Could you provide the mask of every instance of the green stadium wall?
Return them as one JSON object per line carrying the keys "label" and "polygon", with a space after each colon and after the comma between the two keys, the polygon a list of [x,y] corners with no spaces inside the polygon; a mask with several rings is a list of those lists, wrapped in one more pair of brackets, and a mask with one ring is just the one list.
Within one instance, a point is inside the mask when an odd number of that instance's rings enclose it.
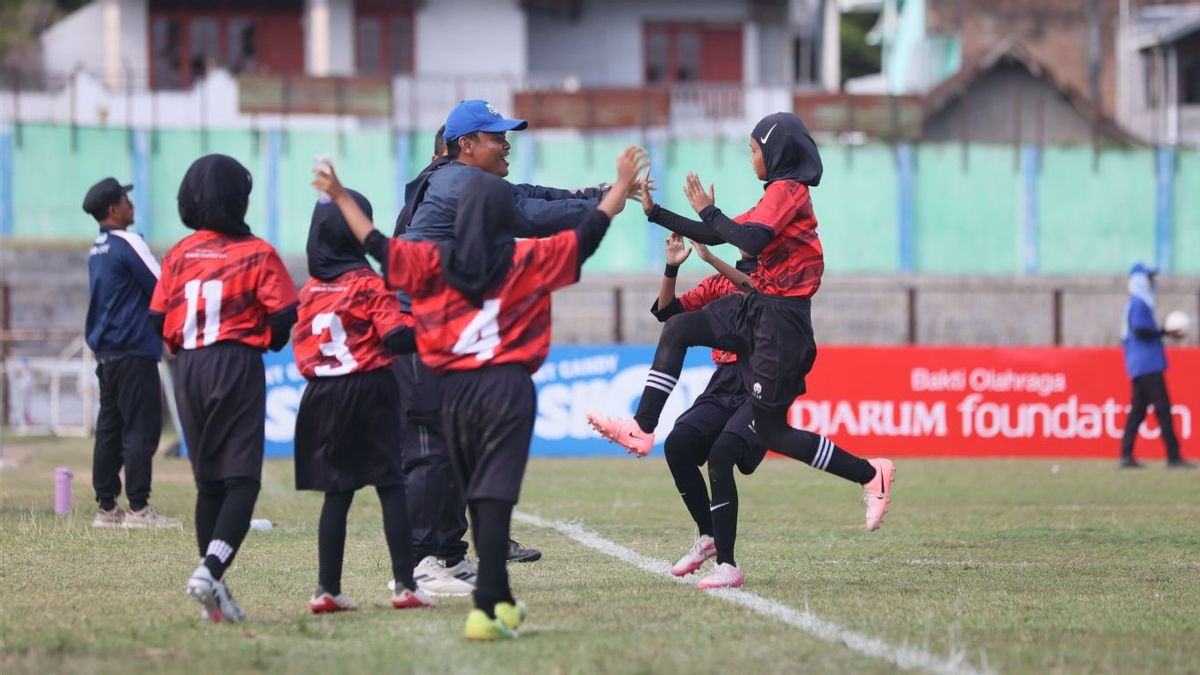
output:
{"label": "green stadium wall", "polygon": [[[823,146],[824,178],[813,194],[829,272],[879,274],[909,272],[926,274],[1063,275],[1123,273],[1134,259],[1156,262],[1177,274],[1200,275],[1200,150],[1110,149],[932,144],[909,146]],[[380,227],[387,230],[403,202],[403,185],[429,161],[432,132],[393,134],[386,130],[333,131],[163,130],[153,132],[28,123],[0,130],[0,235],[14,241],[83,242],[94,237],[95,223],[79,209],[86,188],[104,176],[136,181],[137,227],[159,251],[187,234],[176,213],[175,193],[188,164],[203,153],[218,152],[234,156],[250,170],[255,182],[247,219],[253,229],[287,254],[303,253],[313,196],[309,181],[314,154],[329,154],[344,181],[370,198]],[[753,206],[762,191],[749,166],[747,144],[739,139],[648,140],[658,200],[673,211],[689,212],[680,187],[688,170],[716,186],[717,204],[732,216]],[[612,179],[615,155],[636,137],[589,136],[565,138],[515,133],[510,180],[563,187],[581,187]],[[628,205],[588,268],[589,275],[651,271],[661,266],[664,231],[645,222],[635,204]]]}

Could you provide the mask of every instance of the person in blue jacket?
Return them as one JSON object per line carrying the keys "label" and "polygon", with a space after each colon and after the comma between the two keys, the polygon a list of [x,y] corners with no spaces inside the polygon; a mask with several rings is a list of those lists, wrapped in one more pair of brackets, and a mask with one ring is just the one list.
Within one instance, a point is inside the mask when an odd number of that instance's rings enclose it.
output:
{"label": "person in blue jacket", "polygon": [[[403,463],[414,542],[414,578],[421,590],[436,595],[466,595],[473,591],[476,578],[473,566],[467,558],[465,501],[455,486],[449,455],[445,452],[440,425],[440,377],[427,369],[416,354],[397,358],[393,367],[402,392],[403,442]],[[396,220],[394,236],[410,241],[453,241],[458,201],[465,184],[485,172],[503,178],[509,174],[509,132],[526,129],[527,121],[506,118],[486,100],[462,100],[449,114],[441,134],[443,146],[435,146],[435,158],[405,188],[405,205]],[[572,228],[596,207],[608,190],[607,186],[570,190],[523,184],[511,184],[514,196],[514,225],[516,237],[543,237]],[[541,558],[541,552],[510,540],[508,561],[531,562]],[[401,293],[402,308],[409,311],[409,299]],[[640,190],[631,190],[629,198],[640,199]]]}
{"label": "person in blue jacket", "polygon": [[1164,335],[1181,336],[1161,329],[1155,318],[1155,278],[1157,271],[1140,262],[1131,267],[1128,285],[1130,296],[1126,306],[1122,334],[1122,343],[1127,374],[1132,379],[1132,401],[1121,444],[1120,466],[1124,468],[1138,468],[1143,466],[1133,458],[1133,451],[1139,428],[1145,418],[1148,405],[1154,407],[1167,453],[1167,467],[1172,468],[1194,468],[1193,464],[1182,459],[1171,413],[1171,404],[1164,377],[1167,363],[1162,339]]}
{"label": "person in blue jacket", "polygon": [[[98,509],[92,524],[97,527],[156,528],[180,528],[180,520],[160,515],[149,503],[152,474],[152,460],[162,432],[161,385],[157,368],[163,343],[149,321],[148,308],[161,268],[141,236],[126,231],[134,221],[134,208],[127,194],[132,187],[109,177],[89,188],[81,207],[98,221],[100,232],[89,252],[89,305],[86,318],[85,341],[96,357],[101,405],[96,424],[93,460],[93,483]],[[116,501],[122,489],[120,471],[124,467],[129,511],[124,511]]]}

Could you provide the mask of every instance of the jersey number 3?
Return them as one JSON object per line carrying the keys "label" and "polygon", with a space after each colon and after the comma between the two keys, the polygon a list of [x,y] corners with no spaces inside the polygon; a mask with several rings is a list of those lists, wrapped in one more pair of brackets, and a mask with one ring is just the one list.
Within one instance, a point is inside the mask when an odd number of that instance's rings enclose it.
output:
{"label": "jersey number 3", "polygon": [[[220,329],[220,316],[223,282],[219,280],[202,281],[194,279],[187,282],[184,287],[186,306],[186,313],[183,329],[183,349],[194,349],[200,346],[208,346],[216,342]],[[199,305],[200,297],[203,296],[205,317],[203,331],[203,344],[199,346],[197,341]]]}
{"label": "jersey number 3", "polygon": [[322,364],[315,367],[314,374],[319,377],[328,377],[344,375],[354,371],[358,365],[346,344],[347,335],[340,317],[335,313],[321,313],[314,317],[312,325],[312,335],[321,335],[325,329],[329,329],[330,341],[319,343],[319,349],[324,356],[334,358],[338,361],[338,365],[334,366]]}
{"label": "jersey number 3", "polygon": [[453,353],[458,355],[475,354],[476,360],[481,362],[491,360],[495,355],[495,348],[500,344],[501,340],[499,333],[498,318],[500,307],[500,298],[484,300],[482,308],[472,319],[463,330],[452,349]]}

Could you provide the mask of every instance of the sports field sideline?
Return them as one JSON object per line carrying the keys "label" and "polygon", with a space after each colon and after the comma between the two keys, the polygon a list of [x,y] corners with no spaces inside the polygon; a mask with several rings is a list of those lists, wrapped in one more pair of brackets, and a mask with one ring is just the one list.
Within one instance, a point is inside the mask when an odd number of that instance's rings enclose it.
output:
{"label": "sports field sideline", "polygon": [[[526,672],[530,673],[877,672],[1197,672],[1200,668],[1200,538],[1193,474],[1166,471],[1158,461],[1145,470],[1119,472],[1109,462],[899,460],[894,502],[882,531],[865,533],[858,488],[793,462],[770,459],[753,477],[742,479],[738,559],[748,578],[741,592],[702,592],[666,578],[666,567],[691,544],[693,534],[660,455],[636,461],[615,450],[612,459],[532,460],[513,536],[546,552],[542,562],[510,566],[515,592],[531,606],[528,627],[513,643],[469,644],[460,638],[469,598],[445,598],[437,609],[396,612],[389,608],[388,565],[375,496],[364,490],[351,512],[344,589],[363,609],[349,614],[312,616],[305,606],[316,580],[316,525],[320,496],[293,491],[291,462],[268,461],[256,516],[276,522],[273,532],[251,532],[227,579],[249,619],[235,626],[202,623],[183,589],[196,554],[190,515],[195,493],[185,460],[159,458],[155,464],[155,506],[185,521],[183,531],[96,530],[90,527],[90,440],[7,438],[0,485],[0,671],[17,672]],[[75,470],[75,514],[61,518],[52,515],[53,469],[58,465]]]}

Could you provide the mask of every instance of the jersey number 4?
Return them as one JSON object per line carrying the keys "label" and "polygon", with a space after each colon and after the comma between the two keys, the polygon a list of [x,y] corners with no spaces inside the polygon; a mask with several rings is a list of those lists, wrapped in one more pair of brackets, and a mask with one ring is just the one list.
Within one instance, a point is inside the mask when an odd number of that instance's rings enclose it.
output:
{"label": "jersey number 4", "polygon": [[[194,349],[200,346],[207,346],[216,342],[220,329],[220,316],[223,282],[219,280],[191,280],[185,283],[186,314],[183,329],[183,349]],[[198,346],[198,320],[200,297],[203,297],[205,317],[202,337],[203,344]]]}
{"label": "jersey number 4", "polygon": [[315,375],[319,377],[328,377],[344,375],[354,371],[358,365],[346,344],[347,335],[340,317],[335,313],[320,313],[313,318],[312,335],[321,335],[325,329],[329,329],[330,341],[319,343],[319,349],[324,356],[335,358],[338,362],[338,366],[324,365],[317,365],[314,370]]}
{"label": "jersey number 4", "polygon": [[482,309],[476,314],[463,330],[452,349],[453,353],[458,355],[475,354],[476,360],[481,362],[491,360],[495,355],[495,348],[500,344],[501,340],[499,333],[498,318],[500,307],[500,299],[484,300]]}

